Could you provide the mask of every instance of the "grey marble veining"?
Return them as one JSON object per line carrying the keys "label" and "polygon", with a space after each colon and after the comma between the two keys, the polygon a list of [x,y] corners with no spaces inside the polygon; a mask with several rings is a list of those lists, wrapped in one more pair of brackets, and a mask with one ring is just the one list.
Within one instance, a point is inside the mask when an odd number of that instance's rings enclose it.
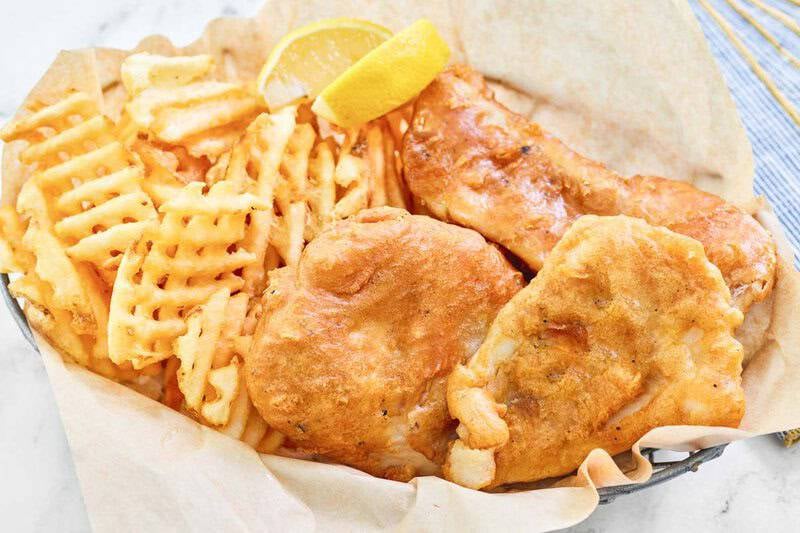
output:
{"label": "grey marble veining", "polygon": [[[786,451],[774,438],[768,437],[730,445],[721,458],[702,466],[700,470],[644,492],[619,498],[614,504],[603,507],[571,531],[583,533],[606,531],[625,532],[687,532],[796,531],[800,513],[800,447]],[[47,378],[37,354],[24,344],[5,308],[0,305],[0,505],[0,531],[87,531],[89,527],[71,457]],[[142,36],[153,33],[165,33],[178,44],[186,44],[196,38],[208,20],[218,16],[248,16],[256,12],[261,0],[71,0],[27,0],[16,3],[0,17],[0,62],[4,80],[0,87],[0,122],[8,119],[59,49],[97,45],[125,48],[135,45]]]}
{"label": "grey marble veining", "polygon": [[0,337],[3,341],[0,351],[0,474],[0,529],[7,531],[87,531],[88,524],[74,468],[59,416],[43,365],[37,353],[30,348],[16,329],[5,306],[0,309]]}

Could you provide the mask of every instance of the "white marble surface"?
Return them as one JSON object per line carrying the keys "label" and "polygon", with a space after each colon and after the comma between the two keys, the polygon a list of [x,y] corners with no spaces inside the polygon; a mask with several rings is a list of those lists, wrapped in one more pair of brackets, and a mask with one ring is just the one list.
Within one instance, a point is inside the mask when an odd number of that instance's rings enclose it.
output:
{"label": "white marble surface", "polygon": [[[797,531],[800,514],[800,447],[787,451],[771,436],[731,445],[720,459],[701,467],[700,471],[638,494],[622,497],[613,504],[603,507],[573,531],[731,532],[746,531]],[[0,305],[0,527],[1,531],[87,531],[89,526],[69,450],[43,366],[18,333],[6,309]],[[255,12],[261,0],[73,0],[67,3],[60,0],[5,0],[0,21],[0,65],[3,81],[0,85],[0,121],[7,119],[59,49],[100,45],[126,48],[134,45],[141,36],[152,33],[165,33],[178,43],[187,43],[197,36],[207,20],[220,15],[248,15]]]}

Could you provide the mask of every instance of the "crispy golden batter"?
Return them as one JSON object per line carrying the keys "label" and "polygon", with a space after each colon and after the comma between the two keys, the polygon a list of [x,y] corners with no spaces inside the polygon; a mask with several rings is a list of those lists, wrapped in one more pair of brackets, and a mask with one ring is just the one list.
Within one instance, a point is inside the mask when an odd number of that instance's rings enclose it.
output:
{"label": "crispy golden batter", "polygon": [[688,184],[655,177],[639,176],[626,179],[597,163],[579,155],[526,119],[511,112],[497,102],[479,74],[461,65],[446,71],[424,91],[417,100],[413,122],[405,139],[403,153],[406,179],[411,190],[435,216],[479,231],[488,239],[501,244],[520,257],[534,270],[540,269],[546,256],[571,224],[583,214],[636,216],[699,240],[704,246],[709,259],[720,269],[740,309],[746,310],[752,302],[761,300],[770,292],[774,280],[776,260],[774,243],[768,233],[751,217],[716,196],[703,192]]}
{"label": "crispy golden batter", "polygon": [[586,215],[575,222],[551,252],[535,279],[500,311],[479,351],[464,365],[457,366],[449,379],[447,397],[450,413],[459,420],[458,439],[450,450],[444,472],[450,480],[475,488],[561,476],[572,472],[592,449],[600,446],[612,454],[622,452],[653,427],[675,424],[737,426],[744,412],[744,398],[741,383],[742,348],[732,335],[742,319],[717,268],[708,261],[699,242],[629,216],[601,217]]}
{"label": "crispy golden batter", "polygon": [[246,362],[247,383],[254,403],[269,425],[287,435],[300,449],[382,476],[406,480],[416,474],[436,473],[445,456],[448,438],[454,428],[445,404],[445,381],[452,368],[476,352],[498,310],[523,286],[520,274],[476,232],[392,208],[380,208],[363,212],[326,230],[307,246],[296,268],[286,267],[273,275],[264,299],[264,314]]}

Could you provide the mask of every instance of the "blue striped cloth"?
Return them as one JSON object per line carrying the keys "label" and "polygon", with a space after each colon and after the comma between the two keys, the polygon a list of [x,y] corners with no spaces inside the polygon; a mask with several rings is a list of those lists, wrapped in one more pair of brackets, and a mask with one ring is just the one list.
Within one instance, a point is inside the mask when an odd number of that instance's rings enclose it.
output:
{"label": "blue striped cloth", "polygon": [[[767,197],[786,230],[795,252],[796,266],[800,260],[800,127],[794,122],[750,68],[717,23],[697,0],[691,0],[691,4],[732,93],[752,144],[756,165],[755,192]],[[708,0],[729,23],[779,88],[795,107],[800,109],[800,70],[785,59],[747,20],[742,17],[724,0]],[[785,26],[746,0],[735,0],[759,22],[793,55],[800,58],[800,37]],[[800,21],[800,7],[787,0],[763,0],[767,4],[788,14],[796,21]]]}
{"label": "blue striped cloth", "polygon": [[[795,265],[800,267],[800,129],[754,73],[724,32],[701,4],[693,0],[691,4],[735,100],[752,144],[756,164],[755,191],[767,197],[784,227],[795,252]],[[787,61],[747,20],[742,17],[724,0],[707,0],[725,18],[779,88],[795,107],[800,107],[800,70]],[[785,49],[796,57],[800,57],[800,38],[782,24],[745,0],[735,0],[771,33]],[[800,19],[800,7],[786,0],[764,0],[770,5],[792,16],[796,22]],[[798,430],[777,434],[787,446],[798,442]]]}

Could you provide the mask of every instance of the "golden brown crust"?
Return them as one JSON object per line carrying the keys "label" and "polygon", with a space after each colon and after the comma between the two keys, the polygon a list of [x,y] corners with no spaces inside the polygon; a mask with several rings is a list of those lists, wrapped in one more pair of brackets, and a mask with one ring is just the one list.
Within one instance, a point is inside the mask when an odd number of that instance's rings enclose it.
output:
{"label": "golden brown crust", "polygon": [[443,471],[449,479],[475,488],[561,476],[573,471],[593,448],[600,447],[615,455],[627,449],[650,429],[670,424],[737,426],[745,410],[741,382],[742,347],[732,336],[743,316],[734,306],[718,270],[708,261],[699,242],[627,216],[599,217],[588,215],[579,219],[556,245],[536,278],[501,310],[480,349],[466,366],[457,366],[448,382],[448,407],[459,421],[458,436]]}
{"label": "golden brown crust", "polygon": [[655,177],[638,176],[627,179],[576,153],[523,117],[515,114],[496,102],[482,77],[467,67],[455,66],[438,77],[418,98],[413,121],[405,140],[403,151],[406,178],[412,192],[438,218],[475,229],[491,240],[502,244],[525,261],[532,269],[538,270],[549,252],[572,223],[583,214],[636,216],[699,240],[705,247],[708,257],[721,271],[740,309],[744,310],[770,293],[774,281],[776,261],[775,245],[769,234],[749,215],[711,194],[703,192],[688,184]]}
{"label": "golden brown crust", "polygon": [[364,211],[349,220],[333,225],[308,245],[296,269],[280,269],[264,295],[264,311],[250,355],[246,357],[247,383],[255,405],[270,425],[287,435],[300,448],[377,475],[408,480],[417,473],[435,473],[445,456],[447,440],[453,428],[445,404],[445,381],[451,369],[477,350],[498,310],[522,287],[521,276],[478,233],[390,207]]}

